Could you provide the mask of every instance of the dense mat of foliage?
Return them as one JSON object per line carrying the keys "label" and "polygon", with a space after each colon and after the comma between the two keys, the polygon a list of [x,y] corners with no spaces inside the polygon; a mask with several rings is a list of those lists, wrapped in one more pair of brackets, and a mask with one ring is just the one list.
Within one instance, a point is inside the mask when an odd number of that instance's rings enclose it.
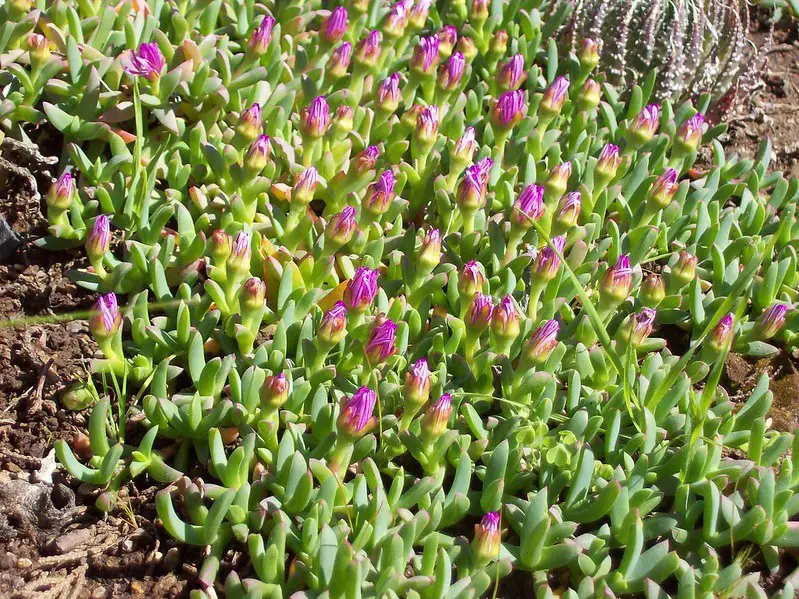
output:
{"label": "dense mat of foliage", "polygon": [[[489,594],[510,571],[539,596],[762,597],[758,571],[747,573],[753,555],[766,571],[778,571],[784,549],[799,547],[799,445],[793,435],[769,430],[770,394],[765,376],[739,406],[718,385],[728,351],[765,355],[797,345],[797,183],[768,172],[769,146],[754,160],[728,159],[701,115],[710,102],[648,104],[656,81],[653,73],[622,102],[597,69],[597,45],[587,39],[576,56],[559,51],[552,24],[523,2],[382,3],[359,0],[338,8],[317,2],[125,1],[113,6],[90,0],[39,3],[14,0],[6,5],[0,41],[4,91],[0,120],[7,134],[22,138],[45,120],[65,136],[64,173],[46,196],[51,235],[40,242],[52,249],[85,244],[92,269],[74,274],[79,284],[102,293],[89,324],[104,356],[94,362],[103,397],[89,380],[64,398],[74,408],[96,401],[89,425],[93,459],[81,464],[65,442],[55,445],[61,462],[78,479],[104,488],[97,507],[112,510],[119,490],[130,478],[146,476],[164,485],[156,500],[163,528],[183,543],[207,547],[195,595],[234,597],[473,597]],[[234,547],[250,556],[244,567],[228,572],[224,557]]]}

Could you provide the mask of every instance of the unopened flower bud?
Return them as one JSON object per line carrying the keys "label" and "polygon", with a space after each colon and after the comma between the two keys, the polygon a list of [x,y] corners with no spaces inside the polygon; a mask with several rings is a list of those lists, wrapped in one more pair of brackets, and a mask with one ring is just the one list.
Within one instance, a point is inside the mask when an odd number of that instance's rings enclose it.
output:
{"label": "unopened flower bud", "polygon": [[242,285],[240,302],[243,311],[247,312],[251,312],[262,309],[265,305],[266,293],[266,284],[260,279],[256,277],[251,277]]}
{"label": "unopened flower bud", "polygon": [[428,401],[431,385],[431,374],[429,369],[427,360],[421,357],[414,365],[411,370],[406,373],[403,397],[404,403],[406,404],[405,409],[415,413]]}
{"label": "unopened flower bud", "polygon": [[456,90],[461,80],[465,66],[465,58],[461,52],[454,52],[445,65],[440,67],[437,83],[439,88],[445,91],[452,91]]}
{"label": "unopened flower bud", "polygon": [[291,202],[303,206],[307,206],[313,199],[318,185],[319,177],[318,172],[315,167],[309,167],[302,172],[295,175],[294,180],[294,185],[292,189],[291,198]]}
{"label": "unopened flower bud", "polygon": [[565,162],[554,166],[550,171],[544,185],[547,197],[552,199],[559,198],[565,193],[568,185],[568,181],[571,176],[572,166],[570,161]]}
{"label": "unopened flower bud", "polygon": [[[532,275],[537,281],[546,282],[550,281],[554,279],[561,265],[561,260],[552,248],[548,245],[539,251],[531,268]],[[565,247],[565,239],[562,235],[552,238],[552,244],[557,251],[562,255]]]}
{"label": "unopened flower bud", "polygon": [[577,105],[582,110],[589,111],[594,109],[600,104],[601,98],[601,88],[599,83],[593,79],[588,78],[583,84],[577,96]]}
{"label": "unopened flower bud", "polygon": [[559,76],[544,93],[543,97],[539,106],[539,109],[544,117],[553,118],[559,115],[566,98],[570,83],[567,77]]}
{"label": "unopened flower bud", "polygon": [[351,206],[346,206],[341,212],[331,217],[325,229],[325,238],[331,242],[334,246],[339,247],[348,243],[353,237],[358,228],[356,217],[356,209]]}
{"label": "unopened flower bud", "polygon": [[240,117],[239,122],[236,127],[236,131],[245,139],[249,141],[254,141],[262,134],[263,126],[261,108],[260,104],[256,103],[242,113]]}
{"label": "unopened flower bud", "polygon": [[392,171],[388,169],[381,174],[377,181],[370,185],[363,200],[363,207],[367,212],[376,217],[385,213],[390,207],[396,196],[394,189],[395,183],[395,177]]}
{"label": "unopened flower bud", "polygon": [[278,409],[284,405],[288,399],[289,395],[289,383],[283,372],[275,376],[271,375],[267,376],[264,383],[261,388],[260,393],[261,405],[268,410],[274,410]]}
{"label": "unopened flower bud", "polygon": [[680,287],[684,287],[694,280],[696,276],[696,269],[698,261],[697,257],[690,254],[684,250],[679,252],[677,263],[671,268],[671,275]]}
{"label": "unopened flower bud", "polygon": [[231,249],[231,252],[227,260],[227,267],[235,271],[242,272],[249,271],[252,252],[250,242],[250,236],[247,232],[240,231],[237,235]]}
{"label": "unopened flower bud", "polygon": [[418,118],[426,108],[426,107],[418,103],[413,105],[404,112],[401,118],[402,125],[409,130],[413,130],[415,129]]}
{"label": "unopened flower bud", "polygon": [[364,312],[368,310],[377,294],[377,287],[378,271],[363,266],[358,268],[351,279],[347,283],[343,296],[344,301],[349,309],[360,312]]}
{"label": "unopened flower bud", "polygon": [[621,255],[614,266],[610,267],[603,276],[599,289],[600,299],[610,302],[614,304],[619,304],[628,298],[632,285],[632,269],[627,255]]}
{"label": "unopened flower bud", "polygon": [[464,166],[471,163],[477,147],[475,139],[475,130],[471,127],[467,127],[456,143],[451,154],[451,161],[457,165]]}
{"label": "unopened flower bud", "polygon": [[766,309],[757,320],[755,324],[755,328],[761,339],[766,340],[775,336],[785,324],[788,306],[780,303],[775,303]]}
{"label": "unopened flower bud", "polygon": [[520,315],[511,296],[507,294],[493,312],[491,319],[491,328],[492,332],[497,339],[509,344],[519,335],[520,329]]}
{"label": "unopened flower bud", "polygon": [[469,15],[469,21],[477,25],[486,21],[489,15],[490,0],[472,0]]}
{"label": "unopened flower bud", "polygon": [[484,515],[480,523],[475,525],[475,530],[471,548],[476,563],[484,565],[498,558],[501,547],[501,542],[499,525],[500,521],[500,516],[498,512],[489,512]]}
{"label": "unopened flower bud", "polygon": [[371,170],[375,167],[379,154],[379,150],[377,146],[372,145],[367,147],[354,158],[350,168],[354,170],[354,174],[361,175]]}
{"label": "unopened flower bud", "polygon": [[401,94],[399,88],[400,74],[396,72],[390,75],[379,84],[376,97],[376,105],[379,110],[392,115],[396,110],[399,104],[401,98]]}
{"label": "unopened flower bud", "polygon": [[374,29],[363,39],[357,44],[354,57],[357,64],[370,69],[375,67],[382,51],[380,43],[381,41],[380,33]]}
{"label": "unopened flower bud", "polygon": [[337,427],[340,434],[346,437],[354,438],[358,438],[366,432],[367,426],[373,419],[373,414],[377,399],[375,392],[366,387],[360,387],[353,395],[343,408],[337,420]]}
{"label": "unopened flower bud", "polygon": [[526,77],[526,73],[524,69],[524,58],[522,54],[516,54],[501,65],[497,78],[498,85],[501,90],[514,90],[518,89]]}
{"label": "unopened flower bud", "polygon": [[361,14],[365,13],[369,8],[371,0],[350,0],[349,4],[352,11],[356,13]]}
{"label": "unopened flower bud", "polygon": [[451,398],[451,394],[443,394],[439,399],[428,408],[421,420],[421,429],[428,442],[436,440],[444,434],[447,430],[448,422],[452,411]]}
{"label": "unopened flower bud", "polygon": [[589,72],[595,68],[599,61],[599,47],[597,42],[591,39],[587,38],[582,41],[581,49],[579,55],[579,61],[581,66],[585,72]]}
{"label": "unopened flower bud", "polygon": [[701,141],[703,133],[702,130],[704,122],[704,118],[702,114],[697,114],[685,121],[678,130],[675,140],[675,145],[681,153],[689,153],[695,151]]}
{"label": "unopened flower bud", "polygon": [[245,165],[254,172],[259,173],[265,168],[268,163],[271,149],[269,136],[265,135],[260,135],[249,147],[245,160]]}
{"label": "unopened flower bud", "polygon": [[722,317],[709,336],[709,346],[714,352],[721,353],[728,350],[731,346],[734,333],[735,321],[732,313],[729,313]]}
{"label": "unopened flower bud", "polygon": [[430,106],[422,111],[417,118],[415,132],[415,138],[418,144],[423,148],[430,149],[434,144],[438,137],[439,119],[439,111],[437,106]]}
{"label": "unopened flower bud", "polygon": [[512,128],[522,120],[526,106],[524,99],[524,93],[520,90],[511,91],[505,92],[500,96],[495,105],[492,114],[492,119],[495,126],[501,129],[508,130]]}
{"label": "unopened flower bud", "polygon": [[456,47],[457,50],[462,53],[467,62],[471,62],[476,57],[478,50],[472,38],[465,36],[461,36],[458,40]]}
{"label": "unopened flower bud", "polygon": [[652,331],[654,322],[656,317],[656,310],[644,307],[641,311],[628,317],[623,324],[620,331],[621,338],[635,348],[640,347],[643,342],[648,338]]}
{"label": "unopened flower bud", "polygon": [[330,44],[334,44],[341,40],[347,30],[348,24],[348,16],[347,11],[343,6],[339,6],[330,13],[323,23],[320,31],[320,35],[324,40]]}
{"label": "unopened flower bud", "polygon": [[417,0],[411,9],[408,16],[408,24],[416,31],[422,30],[426,24],[429,14],[429,7],[433,0]]}
{"label": "unopened flower bud", "polygon": [[261,56],[265,55],[267,51],[272,38],[272,32],[275,22],[273,17],[266,15],[262,19],[250,38],[249,43],[250,50],[257,56]]}
{"label": "unopened flower bud", "polygon": [[605,185],[615,178],[621,159],[618,146],[611,144],[606,144],[603,148],[597,162],[594,173],[595,180],[601,185]]}
{"label": "unopened flower bud", "polygon": [[525,187],[513,204],[511,214],[511,220],[512,224],[526,230],[532,227],[532,222],[538,219],[543,213],[545,208],[543,200],[544,194],[544,189],[541,185],[532,184]]}
{"label": "unopened flower bud", "polygon": [[232,240],[231,236],[221,229],[217,229],[213,231],[209,240],[209,252],[215,263],[220,264],[226,261],[232,250]]}
{"label": "unopened flower bud", "polygon": [[9,0],[8,7],[20,15],[26,15],[31,9],[33,5],[33,0]]}
{"label": "unopened flower bud", "polygon": [[116,295],[112,292],[99,297],[96,302],[89,320],[89,325],[90,331],[94,338],[100,340],[113,336],[119,329],[122,322],[122,318],[118,306]]}
{"label": "unopened flower bud", "polygon": [[365,355],[370,365],[375,366],[383,363],[397,351],[395,346],[397,325],[389,319],[387,319],[373,328],[370,334],[364,349]]}
{"label": "unopened flower bud", "polygon": [[41,34],[32,33],[28,36],[27,43],[32,62],[37,62],[42,63],[49,59],[51,54],[48,40]]}
{"label": "unopened flower bud", "polygon": [[581,194],[578,190],[564,195],[560,199],[556,211],[554,219],[555,229],[562,232],[565,232],[578,223],[578,219],[581,211]]}
{"label": "unopened flower bud", "polygon": [[549,358],[552,352],[558,344],[557,336],[559,332],[559,323],[555,320],[549,320],[534,331],[524,346],[524,357],[532,364],[538,366],[543,365]]}
{"label": "unopened flower bud", "polygon": [[354,112],[353,108],[345,104],[341,104],[337,109],[333,121],[333,127],[339,139],[344,139],[352,130],[353,126]]}
{"label": "unopened flower bud", "polygon": [[448,58],[452,53],[458,38],[457,29],[451,25],[445,25],[436,35],[439,41],[439,56],[441,60]]}
{"label": "unopened flower bud", "polygon": [[308,107],[304,108],[301,114],[301,126],[303,134],[313,139],[321,137],[325,134],[331,123],[330,111],[325,96],[317,96]]}
{"label": "unopened flower bud", "polygon": [[75,195],[75,184],[73,176],[70,172],[64,172],[51,186],[47,196],[47,204],[52,208],[63,210],[68,209],[73,203]]}
{"label": "unopened flower bud", "polygon": [[655,308],[664,300],[666,293],[665,284],[661,276],[655,273],[648,273],[644,278],[641,285],[640,295],[641,303],[645,306],[651,308]]}
{"label": "unopened flower bud", "polygon": [[494,57],[500,57],[506,55],[509,38],[507,31],[503,29],[495,32],[490,42],[489,51],[490,55]]}
{"label": "unopened flower bud", "polygon": [[344,42],[335,48],[328,60],[326,66],[325,73],[336,79],[343,77],[346,74],[349,67],[352,55],[352,44],[349,42]]}
{"label": "unopened flower bud", "polygon": [[92,229],[87,237],[86,248],[87,253],[90,259],[94,261],[101,259],[109,250],[111,237],[110,232],[110,225],[108,217],[102,213],[95,220]]}
{"label": "unopened flower bud", "polygon": [[403,36],[407,23],[407,11],[402,0],[392,5],[381,26],[381,28],[386,37],[390,39],[397,39]]}
{"label": "unopened flower bud", "polygon": [[470,304],[465,317],[465,323],[467,330],[474,334],[478,335],[485,331],[492,320],[492,314],[494,310],[494,306],[491,297],[481,293],[477,293]]}
{"label": "unopened flower bud", "polygon": [[432,229],[426,233],[424,239],[418,252],[418,265],[426,272],[430,272],[440,263],[441,255],[441,237],[439,229]]}
{"label": "unopened flower bud", "polygon": [[656,209],[665,209],[671,202],[679,186],[678,179],[678,172],[672,168],[668,168],[653,181],[648,192],[647,197],[648,202]]}
{"label": "unopened flower bud", "polygon": [[439,42],[437,36],[433,35],[426,37],[421,37],[414,49],[410,62],[411,68],[420,75],[429,75],[433,73],[436,65],[438,64],[438,46]]}
{"label": "unopened flower bud", "polygon": [[660,110],[659,106],[655,104],[651,104],[646,107],[634,118],[629,127],[628,132],[633,143],[638,146],[645,144],[652,139],[659,126]]}
{"label": "unopened flower bud", "polygon": [[336,345],[347,335],[347,305],[342,301],[337,301],[333,307],[324,314],[317,331],[317,337],[323,343],[329,345]]}
{"label": "unopened flower bud", "polygon": [[481,292],[484,286],[485,278],[477,262],[473,260],[466,263],[463,267],[459,275],[458,282],[458,289],[460,294],[466,301],[470,301],[474,297],[476,293]]}
{"label": "unopened flower bud", "polygon": [[485,206],[487,187],[483,177],[482,171],[478,165],[473,165],[467,168],[457,190],[456,200],[461,209],[471,211],[475,211]]}

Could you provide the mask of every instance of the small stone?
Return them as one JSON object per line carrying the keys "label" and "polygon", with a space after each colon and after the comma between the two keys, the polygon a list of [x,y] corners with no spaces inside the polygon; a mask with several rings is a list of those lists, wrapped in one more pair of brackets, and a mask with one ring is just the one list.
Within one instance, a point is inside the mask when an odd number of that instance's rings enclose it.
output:
{"label": "small stone", "polygon": [[17,560],[16,564],[17,568],[22,569],[26,569],[31,567],[33,563],[30,559],[26,558],[21,558]]}
{"label": "small stone", "polygon": [[106,595],[106,590],[102,587],[98,587],[93,590],[93,591],[91,595],[91,599],[103,599]]}
{"label": "small stone", "polygon": [[144,587],[141,583],[141,582],[134,580],[135,581],[131,581],[131,591],[134,593],[138,595],[143,595],[145,591]]}

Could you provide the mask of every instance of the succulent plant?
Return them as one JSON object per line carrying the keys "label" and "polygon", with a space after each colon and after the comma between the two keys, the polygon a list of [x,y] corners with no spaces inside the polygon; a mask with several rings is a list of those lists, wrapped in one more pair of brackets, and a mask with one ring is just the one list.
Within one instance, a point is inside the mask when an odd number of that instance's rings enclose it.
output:
{"label": "succulent plant", "polygon": [[[782,551],[799,546],[794,518],[799,511],[799,439],[766,426],[771,397],[765,374],[738,410],[719,383],[728,351],[764,356],[797,345],[799,318],[796,308],[799,183],[768,171],[768,143],[752,161],[726,157],[717,139],[725,126],[708,127],[702,116],[711,101],[653,104],[654,72],[622,99],[613,86],[595,83],[596,53],[559,54],[552,23],[520,2],[348,2],[343,9],[311,1],[288,3],[152,2],[111,6],[69,1],[31,10],[1,38],[7,93],[0,124],[19,138],[46,121],[65,135],[64,174],[47,198],[51,233],[40,244],[52,249],[85,244],[92,268],[71,274],[82,287],[102,293],[89,323],[101,351],[93,370],[116,383],[115,401],[86,383],[68,397],[79,408],[99,394],[88,425],[93,458],[82,464],[64,441],[56,443],[57,456],[73,477],[103,488],[97,507],[110,511],[125,482],[144,475],[164,486],[155,502],[162,527],[182,543],[206,547],[194,597],[360,596],[483,597],[514,569],[529,577],[540,597],[665,596],[676,587],[682,597],[761,596],[765,592],[730,545],[760,552],[768,569],[777,569]],[[223,577],[222,564],[234,546],[250,559]],[[21,30],[44,34],[52,51],[45,60],[40,39],[27,47]],[[124,438],[132,415],[143,430],[139,442]],[[546,577],[554,569],[569,574],[563,589]],[[112,228],[124,233],[122,245],[107,242]]]}

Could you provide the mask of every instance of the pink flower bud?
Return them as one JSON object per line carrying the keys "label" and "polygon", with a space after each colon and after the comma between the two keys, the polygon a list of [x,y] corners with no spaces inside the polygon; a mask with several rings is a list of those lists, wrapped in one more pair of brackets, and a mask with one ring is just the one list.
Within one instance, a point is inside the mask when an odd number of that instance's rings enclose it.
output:
{"label": "pink flower bud", "polygon": [[101,340],[109,337],[115,334],[121,326],[122,318],[118,307],[116,295],[112,292],[101,296],[97,299],[89,321],[89,327],[92,334],[96,339]]}
{"label": "pink flower bud", "polygon": [[48,60],[51,54],[48,40],[41,34],[32,33],[28,36],[27,41],[28,48],[32,59],[42,62]]}
{"label": "pink flower bud", "polygon": [[593,70],[599,62],[599,46],[596,41],[587,38],[582,41],[582,43],[579,55],[579,60],[582,67],[587,71]]}
{"label": "pink flower bud", "polygon": [[47,196],[47,204],[52,208],[64,210],[68,209],[73,203],[75,196],[75,183],[72,174],[67,171],[62,174],[51,186]]}
{"label": "pink flower bud", "polygon": [[346,206],[341,212],[331,217],[331,218],[325,229],[325,238],[329,240],[333,245],[339,247],[348,243],[353,237],[358,228],[355,208],[351,206]]}
{"label": "pink flower bud", "polygon": [[110,225],[108,217],[102,213],[95,220],[92,229],[87,238],[86,247],[87,254],[91,260],[99,260],[109,251],[111,235],[110,234]]}
{"label": "pink flower bud", "polygon": [[367,360],[371,366],[376,366],[383,363],[396,352],[395,344],[395,340],[397,325],[387,318],[385,321],[377,325],[371,332],[364,349]]}
{"label": "pink flower bud", "polygon": [[289,395],[290,386],[288,381],[282,372],[275,376],[271,375],[267,376],[265,381],[260,390],[260,395],[262,406],[268,410],[276,410],[283,406],[288,399]]}
{"label": "pink flower bud", "polygon": [[407,23],[407,10],[402,2],[397,2],[391,7],[382,24],[381,28],[386,37],[393,39],[401,38],[404,33]]}
{"label": "pink flower bud", "polygon": [[665,299],[666,291],[664,281],[660,275],[653,273],[648,273],[644,278],[641,287],[640,296],[643,305],[650,308],[655,308]]}
{"label": "pink flower bud", "polygon": [[256,277],[251,277],[242,285],[240,303],[244,312],[259,310],[264,307],[266,296],[266,284],[260,279]]}
{"label": "pink flower bud", "polygon": [[437,36],[431,36],[420,38],[414,49],[410,64],[413,69],[418,73],[422,75],[427,75],[432,73],[438,62],[438,46],[439,42]]}
{"label": "pink flower bud", "polygon": [[347,335],[347,305],[342,301],[337,301],[333,307],[324,314],[317,331],[317,336],[322,343],[329,345],[336,345]]}
{"label": "pink flower bud", "polygon": [[520,54],[516,54],[502,65],[497,76],[497,81],[501,90],[517,90],[526,78],[526,73],[524,69],[524,57]]}
{"label": "pink flower bud", "polygon": [[621,255],[614,266],[610,267],[603,276],[599,289],[600,299],[605,299],[617,304],[622,302],[628,298],[632,284],[632,269],[627,255]]}
{"label": "pink flower bud", "polygon": [[407,404],[406,409],[410,408],[415,413],[428,400],[431,386],[431,374],[429,369],[427,359],[421,358],[415,363],[410,371],[406,373],[403,398],[405,403]]}
{"label": "pink flower bud", "polygon": [[370,269],[362,266],[357,269],[352,278],[348,282],[344,292],[343,299],[349,309],[361,312],[368,310],[377,294],[377,287],[378,271]]}
{"label": "pink flower bud", "polygon": [[272,32],[275,22],[274,18],[269,15],[265,15],[262,19],[257,27],[252,34],[249,41],[249,49],[257,56],[261,56],[265,55],[267,51],[272,38]]}
{"label": "pink flower bud", "polygon": [[566,77],[558,76],[549,88],[545,91],[539,107],[545,116],[552,118],[560,114],[563,105],[567,96],[570,83]]}
{"label": "pink flower bud", "polygon": [[565,162],[554,166],[550,171],[545,182],[545,188],[548,198],[560,198],[565,192],[568,185],[568,181],[571,176],[572,166],[570,161]]}
{"label": "pink flower bud", "polygon": [[470,62],[474,59],[478,52],[477,48],[472,38],[463,35],[458,41],[456,47],[457,50],[462,53],[467,62]]}
{"label": "pink flower bud", "polygon": [[438,136],[439,120],[439,109],[434,105],[423,110],[417,118],[415,133],[416,139],[423,147],[429,147],[434,144]]}
{"label": "pink flower bud", "polygon": [[423,29],[427,21],[429,14],[429,8],[433,0],[418,0],[411,9],[408,18],[409,24],[417,31]]}
{"label": "pink flower bud", "polygon": [[396,196],[394,191],[395,179],[393,172],[390,170],[385,170],[380,176],[376,182],[370,184],[363,201],[363,208],[368,212],[374,216],[379,216],[385,213],[390,207]]}
{"label": "pink flower bud", "polygon": [[592,110],[600,104],[601,98],[601,88],[599,83],[593,79],[588,78],[583,84],[577,95],[577,101],[578,107],[582,110]]}
{"label": "pink flower bud", "polygon": [[520,90],[506,92],[501,95],[496,103],[493,112],[493,121],[496,126],[502,129],[509,130],[520,122],[524,116],[526,105],[524,99],[524,93]]}
{"label": "pink flower bud", "polygon": [[166,65],[165,59],[158,46],[155,42],[141,44],[137,52],[131,54],[129,62],[124,68],[129,74],[145,78],[150,81],[154,81],[160,77]]}
{"label": "pink flower bud", "polygon": [[366,148],[353,159],[351,168],[354,169],[355,174],[361,175],[371,170],[375,167],[379,154],[379,148],[373,145]]}
{"label": "pink flower bud", "polygon": [[452,412],[451,398],[451,394],[443,394],[439,399],[428,408],[421,420],[421,428],[428,441],[436,440],[446,432],[450,416]]}
{"label": "pink flower bud", "polygon": [[714,352],[721,353],[728,350],[731,346],[734,334],[735,321],[732,313],[727,313],[714,328],[709,337],[709,346]]}
{"label": "pink flower bud", "polygon": [[704,122],[704,116],[698,113],[684,122],[677,131],[676,143],[683,152],[692,152],[696,150],[702,138],[703,132],[702,130]]}
{"label": "pink flower bud", "polygon": [[532,184],[525,187],[519,195],[513,205],[511,219],[512,224],[520,227],[524,229],[528,229],[532,227],[532,222],[538,219],[544,213],[544,188],[538,185]]}
{"label": "pink flower bud", "polygon": [[474,165],[467,168],[457,190],[456,199],[461,209],[470,210],[477,210],[481,208],[485,205],[487,189],[482,170],[479,165]]}
{"label": "pink flower bud", "polygon": [[245,160],[246,166],[256,172],[260,172],[265,168],[268,163],[271,149],[269,136],[265,135],[260,135],[249,147]]}
{"label": "pink flower bud", "polygon": [[606,144],[603,148],[601,152],[594,171],[595,178],[601,184],[606,184],[612,180],[616,175],[621,159],[618,146],[611,144]]}
{"label": "pink flower bud", "polygon": [[462,297],[468,301],[472,299],[476,293],[481,292],[484,286],[485,278],[477,262],[473,260],[466,263],[461,270],[458,281],[458,289]]}
{"label": "pink flower bud", "polygon": [[331,121],[329,106],[324,96],[317,96],[308,107],[304,108],[301,114],[301,124],[303,133],[311,138],[318,138],[324,135],[330,125]]}
{"label": "pink flower bud", "polygon": [[507,294],[493,312],[491,319],[491,328],[492,332],[497,339],[508,343],[512,342],[519,334],[520,330],[520,315],[511,296]]}
{"label": "pink flower bud", "polygon": [[249,141],[254,141],[262,134],[263,126],[261,107],[259,103],[255,103],[241,114],[236,130],[240,135]]}
{"label": "pink flower bud", "polygon": [[641,111],[633,120],[629,127],[629,132],[633,142],[640,146],[652,139],[659,126],[660,110],[659,106],[655,104],[650,104]]}
{"label": "pink flower bud", "polygon": [[461,80],[465,66],[465,58],[461,52],[454,52],[445,65],[440,67],[437,83],[439,88],[445,91],[452,91],[456,90]]}
{"label": "pink flower bud", "polygon": [[440,262],[441,256],[441,235],[439,229],[432,229],[426,233],[423,241],[418,253],[418,262],[422,269],[428,272],[432,271]]}
{"label": "pink flower bud", "polygon": [[677,261],[671,269],[671,275],[680,287],[684,287],[694,280],[696,276],[696,269],[698,261],[697,257],[690,254],[687,251],[683,250],[679,252]]}
{"label": "pink flower bud", "polygon": [[226,261],[232,250],[232,240],[231,236],[221,229],[216,229],[213,232],[209,240],[209,252],[211,256],[217,264],[221,264],[222,262]]}
{"label": "pink flower bud", "polygon": [[457,29],[451,25],[445,25],[436,35],[439,41],[439,57],[443,59],[450,56],[454,48],[458,38]]}
{"label": "pink flower bud", "polygon": [[[539,252],[531,268],[533,277],[542,282],[547,282],[554,279],[561,265],[561,260],[549,245],[543,248]],[[552,244],[557,251],[562,255],[565,247],[565,239],[562,235],[552,238]]]}
{"label": "pink flower bud", "polygon": [[378,87],[376,99],[377,107],[384,112],[391,114],[395,112],[401,99],[401,94],[399,88],[400,74],[395,72],[382,81]]}
{"label": "pink flower bud", "polygon": [[507,31],[503,29],[504,30],[497,30],[492,37],[489,48],[490,54],[496,57],[500,57],[506,55],[509,38]]}
{"label": "pink flower bud", "polygon": [[472,0],[469,15],[469,20],[474,23],[481,23],[487,20],[489,13],[490,0]]}
{"label": "pink flower bud", "polygon": [[545,364],[552,352],[558,344],[557,336],[559,332],[559,323],[555,320],[549,320],[535,330],[524,346],[524,354],[526,358],[531,363],[536,366]]}
{"label": "pink flower bud", "polygon": [[470,163],[472,161],[477,145],[475,139],[475,130],[471,127],[467,127],[462,135],[456,143],[451,155],[451,160],[462,165]]}
{"label": "pink flower bud", "polygon": [[339,6],[332,11],[324,21],[320,33],[321,37],[330,44],[334,44],[341,40],[347,30],[348,24],[348,16],[347,11],[343,6]]}
{"label": "pink flower bud", "polygon": [[371,68],[376,65],[382,51],[380,43],[381,41],[380,33],[374,29],[363,39],[357,44],[355,52],[355,59],[357,63],[365,67]]}
{"label": "pink flower bud", "polygon": [[367,425],[373,420],[373,414],[377,398],[375,392],[366,387],[361,387],[355,393],[350,400],[346,403],[341,412],[337,421],[337,426],[340,434],[350,437],[357,438],[366,432]]}
{"label": "pink flower bud", "polygon": [[240,231],[237,235],[233,243],[230,255],[227,260],[227,265],[229,269],[240,272],[244,272],[249,271],[252,252],[250,242],[250,236],[247,232]]}
{"label": "pink flower bud", "polygon": [[492,321],[492,315],[494,310],[494,306],[491,297],[478,292],[474,297],[467,311],[465,319],[465,324],[468,330],[473,333],[478,335],[484,331]]}
{"label": "pink flower bud", "polygon": [[318,170],[314,167],[309,167],[302,172],[294,175],[294,185],[292,189],[291,198],[292,203],[296,203],[303,206],[307,206],[313,199],[318,185],[319,179]]}
{"label": "pink flower bud", "polygon": [[635,348],[640,347],[643,342],[648,338],[652,331],[654,322],[656,317],[656,310],[644,307],[641,311],[629,317],[622,326],[621,331],[621,336],[624,340]]}
{"label": "pink flower bud", "polygon": [[475,531],[471,547],[475,560],[479,564],[485,564],[498,558],[501,547],[501,542],[499,526],[500,520],[499,512],[489,512],[484,515],[480,523],[475,525]]}
{"label": "pink flower bud", "polygon": [[346,74],[349,67],[352,55],[352,46],[350,42],[344,42],[333,50],[327,62],[325,72],[331,76],[337,79],[342,77]]}
{"label": "pink flower bud", "polygon": [[657,209],[665,209],[671,202],[679,186],[678,177],[678,172],[672,168],[668,168],[653,181],[650,187],[647,198]]}
{"label": "pink flower bud", "polygon": [[757,320],[755,324],[755,330],[758,332],[761,339],[766,340],[775,336],[783,327],[785,323],[788,310],[788,306],[780,303],[775,303],[766,309]]}
{"label": "pink flower bud", "polygon": [[581,209],[581,194],[578,190],[564,195],[560,199],[555,215],[555,222],[562,230],[566,231],[577,224]]}
{"label": "pink flower bud", "polygon": [[342,139],[353,129],[354,109],[346,104],[341,104],[336,110],[334,120],[334,125],[337,136]]}

